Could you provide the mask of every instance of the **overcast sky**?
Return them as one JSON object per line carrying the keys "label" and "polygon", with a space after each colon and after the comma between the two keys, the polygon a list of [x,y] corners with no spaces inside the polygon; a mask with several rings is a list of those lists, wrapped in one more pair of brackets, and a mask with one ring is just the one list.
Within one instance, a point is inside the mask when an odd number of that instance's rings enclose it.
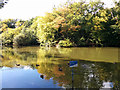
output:
{"label": "overcast sky", "polygon": [[[68,0],[9,0],[9,1],[5,6],[4,8],[0,9],[0,19],[7,19],[9,18],[18,19],[16,18],[21,19],[29,19],[36,16],[43,16],[45,12],[49,12],[53,10],[51,9],[55,6],[53,5],[58,6],[60,4],[61,4],[67,1]],[[111,7],[112,6],[111,3],[112,5],[112,0],[102,0],[100,1],[104,1],[107,7]],[[86,0],[88,1],[90,0]]]}

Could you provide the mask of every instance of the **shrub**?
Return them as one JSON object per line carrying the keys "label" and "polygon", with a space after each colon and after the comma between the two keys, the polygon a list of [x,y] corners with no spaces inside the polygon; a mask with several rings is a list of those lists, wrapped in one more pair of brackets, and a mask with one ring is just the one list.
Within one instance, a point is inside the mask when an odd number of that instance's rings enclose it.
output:
{"label": "shrub", "polygon": [[33,35],[31,31],[26,31],[25,33],[21,33],[15,37],[14,37],[13,41],[13,45],[16,46],[29,46],[27,45],[31,46],[29,45],[34,45],[38,44],[37,39],[37,38],[34,34]]}
{"label": "shrub", "polygon": [[13,41],[13,38],[15,34],[14,30],[9,30],[11,31],[6,31],[1,34],[0,36],[0,40],[1,40],[3,45],[12,45]]}
{"label": "shrub", "polygon": [[60,40],[58,44],[59,45],[62,47],[70,47],[75,45],[68,39],[65,40]]}

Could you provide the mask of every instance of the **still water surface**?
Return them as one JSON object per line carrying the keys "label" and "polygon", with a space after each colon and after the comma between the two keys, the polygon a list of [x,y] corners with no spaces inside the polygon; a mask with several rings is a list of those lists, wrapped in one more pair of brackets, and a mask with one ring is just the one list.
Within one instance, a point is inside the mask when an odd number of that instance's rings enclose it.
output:
{"label": "still water surface", "polygon": [[[120,64],[118,58],[119,48],[59,48],[61,49],[53,48],[47,48],[33,47],[13,48],[7,48],[7,47],[2,49],[2,56],[0,56],[0,69],[2,80],[2,88],[111,88],[120,89],[120,80],[119,76],[120,68]],[[70,67],[69,62],[71,61],[77,61],[78,63],[77,67]]]}

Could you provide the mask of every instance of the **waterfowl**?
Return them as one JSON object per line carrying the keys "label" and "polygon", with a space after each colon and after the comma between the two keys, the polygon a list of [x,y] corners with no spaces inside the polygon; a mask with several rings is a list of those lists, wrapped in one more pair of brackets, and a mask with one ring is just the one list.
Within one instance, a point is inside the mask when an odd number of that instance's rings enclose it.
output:
{"label": "waterfowl", "polygon": [[16,66],[20,66],[20,64],[16,64]]}
{"label": "waterfowl", "polygon": [[59,68],[59,71],[62,71],[62,68]]}
{"label": "waterfowl", "polygon": [[3,54],[2,56],[1,54],[0,57],[4,58]]}
{"label": "waterfowl", "polygon": [[44,75],[40,75],[41,78],[44,79]]}
{"label": "waterfowl", "polygon": [[36,64],[36,66],[41,66],[37,64]]}

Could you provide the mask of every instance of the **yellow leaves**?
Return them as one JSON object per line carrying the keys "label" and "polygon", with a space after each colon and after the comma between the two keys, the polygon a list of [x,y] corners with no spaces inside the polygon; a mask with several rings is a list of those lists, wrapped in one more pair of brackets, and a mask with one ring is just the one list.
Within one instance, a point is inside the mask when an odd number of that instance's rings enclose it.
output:
{"label": "yellow leaves", "polygon": [[18,27],[20,27],[23,23],[19,21],[18,21],[14,24]]}
{"label": "yellow leaves", "polygon": [[56,29],[57,29],[61,26],[59,25],[54,25],[53,27]]}
{"label": "yellow leaves", "polygon": [[55,16],[51,13],[46,13],[44,17],[41,18],[45,21],[43,22],[52,22],[55,18]]}
{"label": "yellow leaves", "polygon": [[59,24],[61,24],[65,22],[65,18],[60,16],[58,16],[54,21],[54,23]]}
{"label": "yellow leaves", "polygon": [[63,23],[61,28],[62,30],[66,30],[70,27],[65,23]]}
{"label": "yellow leaves", "polygon": [[99,21],[105,22],[105,19],[101,18],[100,17]]}
{"label": "yellow leaves", "polygon": [[102,22],[107,22],[107,17],[100,17],[96,16],[93,20],[96,24],[97,25],[101,24],[99,23]]}
{"label": "yellow leaves", "polygon": [[95,25],[94,28],[96,30],[102,30],[100,25]]}
{"label": "yellow leaves", "polygon": [[107,22],[108,20],[108,18],[106,14],[108,13],[104,10],[100,10],[99,13],[100,13],[100,17],[96,16],[94,16],[96,17],[92,20],[97,23],[97,25],[101,22]]}
{"label": "yellow leaves", "polygon": [[77,29],[82,28],[80,27],[82,26],[78,25],[74,27]]}
{"label": "yellow leaves", "polygon": [[[107,16],[105,14],[106,14],[106,11],[101,10],[100,12],[102,12],[101,14],[101,17],[95,16],[95,18],[93,20],[94,23],[95,23],[95,26],[94,27],[95,30],[103,30],[105,28],[101,25],[101,22],[107,22],[108,19],[107,19]],[[103,11],[103,12],[102,11]]]}
{"label": "yellow leaves", "polygon": [[100,16],[106,16],[107,12],[104,10],[100,10],[100,14],[101,12]]}
{"label": "yellow leaves", "polygon": [[7,28],[9,26],[6,24],[2,24],[3,29],[4,28]]}
{"label": "yellow leaves", "polygon": [[14,19],[6,19],[2,21],[4,23],[12,21]]}
{"label": "yellow leaves", "polygon": [[81,26],[80,25],[74,26],[72,24],[68,30],[74,31],[78,31],[76,30],[81,28]]}
{"label": "yellow leaves", "polygon": [[2,31],[6,31],[8,26],[7,24],[2,24],[1,32]]}
{"label": "yellow leaves", "polygon": [[72,24],[69,30],[76,31],[75,25],[74,27]]}
{"label": "yellow leaves", "polygon": [[99,15],[103,18],[100,19],[100,21],[105,22],[107,22],[108,18],[106,14],[108,13],[104,10],[101,10],[100,12],[101,14]]}
{"label": "yellow leaves", "polygon": [[87,22],[87,25],[91,25],[91,22]]}

